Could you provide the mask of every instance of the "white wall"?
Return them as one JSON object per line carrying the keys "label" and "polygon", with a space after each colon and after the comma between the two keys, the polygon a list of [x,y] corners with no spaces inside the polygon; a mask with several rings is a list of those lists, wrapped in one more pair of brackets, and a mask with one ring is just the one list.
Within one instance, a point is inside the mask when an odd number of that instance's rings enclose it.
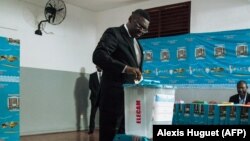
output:
{"label": "white wall", "polygon": [[[34,32],[37,28],[37,26],[40,21],[45,19],[44,14],[44,7],[37,6],[23,1],[17,0],[0,0],[0,10],[1,8],[0,17],[1,18],[0,25],[0,35],[2,36],[19,38],[21,41],[21,66],[24,67],[40,68],[47,69],[68,71],[75,72],[80,72],[81,67],[86,68],[85,72],[89,73],[95,71],[95,67],[92,62],[92,53],[96,44],[96,13],[86,10],[70,5],[66,4],[67,8],[67,14],[65,20],[61,24],[57,25],[52,25],[47,22],[45,29],[46,32],[53,32],[53,34],[47,34],[43,32],[43,36],[35,35]],[[14,30],[10,30],[10,28]]]}
{"label": "white wall", "polygon": [[[104,31],[107,27],[114,26],[119,26],[122,24],[127,22],[128,18],[132,11],[138,8],[146,9],[159,6],[168,5],[182,2],[191,1],[191,33],[195,33],[210,32],[219,31],[240,29],[249,28],[250,24],[250,4],[249,0],[152,0],[150,1],[136,4],[124,7],[113,9],[98,13],[98,17],[97,22],[98,22],[97,29],[97,42]],[[190,102],[194,100],[204,100],[211,101],[209,100],[224,101],[228,101],[229,97],[230,96],[236,93],[235,89],[180,89],[176,91],[176,99],[180,99]]]}
{"label": "white wall", "polygon": [[203,32],[209,32],[220,31],[231,30],[249,28],[250,26],[250,1],[248,0],[196,0],[192,0],[191,17],[191,31],[192,33]]}
{"label": "white wall", "polygon": [[[34,33],[37,28],[38,22],[45,19],[43,9],[45,8],[19,0],[0,0],[0,36],[15,38],[21,39],[20,51],[21,66],[26,72],[21,72],[20,92],[21,98],[20,126],[21,131],[21,135],[36,134],[43,133],[75,130],[75,119],[76,121],[74,91],[75,79],[71,76],[71,81],[66,81],[69,76],[67,74],[76,74],[76,79],[81,68],[85,68],[85,73],[90,73],[96,70],[96,69],[92,62],[92,53],[96,44],[96,13],[66,4],[67,8],[67,14],[65,19],[61,24],[57,25],[46,24],[45,31],[48,32],[53,32],[53,34],[46,34],[44,31],[42,36],[36,35]],[[40,83],[49,84],[48,74],[37,82],[35,81],[29,82],[31,75],[23,73],[27,73],[28,68],[34,68],[34,70],[43,70],[46,72],[55,72],[47,70],[57,70],[59,75],[63,72],[69,72],[53,79],[52,77],[51,79],[68,83],[61,89],[54,87],[49,88],[45,85],[39,85],[37,90],[35,86]],[[63,88],[70,88],[65,91],[62,92]],[[56,86],[60,86],[61,83],[57,83]],[[33,77],[36,78],[37,76],[43,74],[39,74]],[[86,129],[87,125],[85,123],[84,128]],[[84,89],[88,92],[88,87]],[[57,98],[57,102],[52,100]]]}
{"label": "white wall", "polygon": [[139,3],[120,8],[113,9],[98,13],[97,23],[97,42],[106,28],[112,26],[118,26],[128,21],[128,18],[132,11],[138,8],[146,9],[149,8],[178,3],[189,1],[191,1],[191,33],[205,32],[209,32],[229,30],[249,28],[250,18],[249,19],[250,13],[250,1],[248,0],[189,0],[151,0],[151,1]]}

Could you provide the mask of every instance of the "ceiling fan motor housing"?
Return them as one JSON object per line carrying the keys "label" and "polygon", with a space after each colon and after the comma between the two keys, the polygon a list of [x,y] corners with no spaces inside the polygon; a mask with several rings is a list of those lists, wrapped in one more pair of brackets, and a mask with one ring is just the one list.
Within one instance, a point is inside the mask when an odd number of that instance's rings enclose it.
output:
{"label": "ceiling fan motor housing", "polygon": [[[47,19],[49,23],[54,22],[54,21],[56,14],[57,10],[55,8],[51,7],[46,7],[45,10],[46,15],[47,15],[49,16],[45,16],[49,18]],[[53,19],[53,21],[50,20]]]}

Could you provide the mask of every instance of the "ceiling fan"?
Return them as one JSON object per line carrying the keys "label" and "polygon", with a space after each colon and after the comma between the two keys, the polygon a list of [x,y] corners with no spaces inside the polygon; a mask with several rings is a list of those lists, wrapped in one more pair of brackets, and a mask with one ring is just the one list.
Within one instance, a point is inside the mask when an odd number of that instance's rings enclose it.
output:
{"label": "ceiling fan", "polygon": [[45,17],[46,19],[39,22],[38,27],[38,28],[35,32],[35,34],[40,35],[42,35],[41,26],[41,24],[47,22],[53,25],[57,25],[59,24],[65,19],[66,15],[66,6],[63,0],[49,0],[46,4],[44,11]]}

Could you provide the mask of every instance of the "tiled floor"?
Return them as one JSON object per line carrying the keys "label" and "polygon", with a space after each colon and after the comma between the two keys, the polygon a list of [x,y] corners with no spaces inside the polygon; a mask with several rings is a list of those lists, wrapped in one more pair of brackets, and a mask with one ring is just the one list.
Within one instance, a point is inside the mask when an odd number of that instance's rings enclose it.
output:
{"label": "tiled floor", "polygon": [[88,135],[87,131],[71,132],[55,133],[45,134],[35,135],[25,136],[21,136],[21,141],[98,141],[99,139],[99,131],[97,129],[93,134],[89,135]]}

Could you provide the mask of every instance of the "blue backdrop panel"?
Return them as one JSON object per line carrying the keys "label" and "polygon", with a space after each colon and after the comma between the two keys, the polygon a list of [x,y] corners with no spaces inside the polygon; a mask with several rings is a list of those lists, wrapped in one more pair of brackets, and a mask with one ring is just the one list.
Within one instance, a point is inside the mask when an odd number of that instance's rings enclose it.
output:
{"label": "blue backdrop panel", "polygon": [[238,30],[207,33],[195,33],[176,36],[145,39],[138,40],[144,49],[144,54],[143,75],[145,80],[156,80],[163,84],[168,84],[176,86],[177,88],[212,87],[219,87],[234,88],[237,81],[242,79],[250,83],[250,63],[248,47],[250,43],[250,29],[245,29],[243,30]]}
{"label": "blue backdrop panel", "polygon": [[21,41],[10,38],[0,37],[0,141],[18,141],[20,140],[19,133],[19,125],[20,125],[19,121],[20,97],[19,91],[20,57],[20,42]]}

